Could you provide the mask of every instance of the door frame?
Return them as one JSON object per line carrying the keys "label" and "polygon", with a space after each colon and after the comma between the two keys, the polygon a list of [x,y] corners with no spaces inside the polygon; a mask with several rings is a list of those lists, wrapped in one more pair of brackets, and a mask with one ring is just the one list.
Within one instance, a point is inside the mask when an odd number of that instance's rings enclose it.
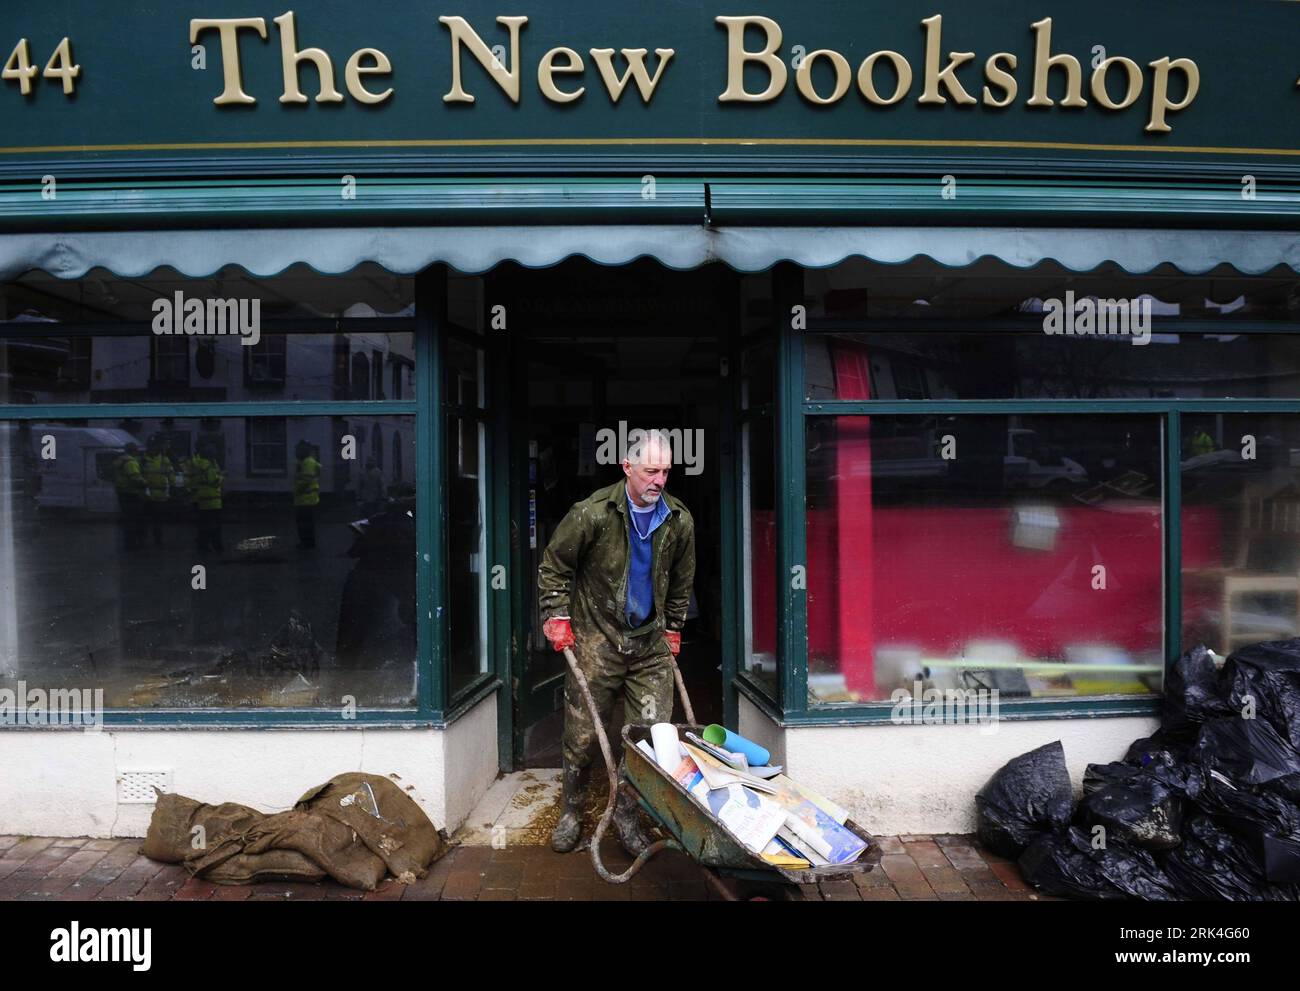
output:
{"label": "door frame", "polygon": [[[506,645],[506,690],[501,693],[498,709],[498,746],[500,771],[506,773],[523,768],[525,723],[521,717],[520,699],[528,658],[528,643],[523,635],[530,612],[529,593],[531,582],[526,574],[528,526],[528,348],[526,335],[518,340],[506,333],[488,334],[489,397],[493,412],[494,450],[501,452],[494,475],[494,560],[508,562],[509,608],[495,610],[496,643]],[[734,304],[727,308],[729,317],[714,333],[694,336],[715,337],[723,367],[719,369],[718,438],[713,447],[718,461],[721,622],[722,703],[726,725],[737,726],[738,694],[736,687],[740,582],[738,572],[739,483],[736,477],[737,411],[739,399],[740,273],[726,268],[721,280]],[[485,298],[492,306],[503,302],[509,312],[509,282],[494,272],[485,276]]]}

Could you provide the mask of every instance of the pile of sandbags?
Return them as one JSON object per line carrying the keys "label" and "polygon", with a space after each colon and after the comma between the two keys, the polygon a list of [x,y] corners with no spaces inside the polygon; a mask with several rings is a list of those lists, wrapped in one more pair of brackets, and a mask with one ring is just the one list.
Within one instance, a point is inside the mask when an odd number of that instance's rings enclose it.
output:
{"label": "pile of sandbags", "polygon": [[994,853],[1016,859],[1027,880],[1044,893],[1066,897],[1159,900],[1177,899],[1300,900],[1300,639],[1250,645],[1231,655],[1220,669],[1204,645],[1185,653],[1167,679],[1161,726],[1156,735],[1136,741],[1120,762],[1087,766],[1081,801],[1075,802],[1059,740],[1015,759],[998,771],[976,796],[980,841]]}
{"label": "pile of sandbags", "polygon": [[244,884],[272,880],[320,880],[328,876],[349,887],[373,890],[389,873],[406,884],[426,875],[428,866],[446,851],[442,836],[415,801],[390,779],[376,775],[353,772],[339,775],[305,793],[290,811],[269,815],[235,803],[209,805],[175,794],[160,794],[140,853],[157,861],[183,864],[191,874],[219,884]]}

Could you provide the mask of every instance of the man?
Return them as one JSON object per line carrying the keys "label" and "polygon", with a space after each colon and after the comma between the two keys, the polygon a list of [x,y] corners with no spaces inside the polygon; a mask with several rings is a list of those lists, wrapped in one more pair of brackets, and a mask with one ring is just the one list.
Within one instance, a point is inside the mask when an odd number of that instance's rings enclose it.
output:
{"label": "man", "polygon": [[150,530],[156,546],[162,546],[163,540],[162,524],[171,493],[171,481],[175,468],[165,449],[163,435],[155,433],[149,438],[147,452],[141,463],[141,472],[145,482],[144,504]]}
{"label": "man", "polygon": [[[608,718],[618,691],[623,691],[626,723],[671,722],[675,687],[670,656],[678,653],[695,570],[694,523],[684,504],[664,492],[672,462],[671,446],[664,435],[655,431],[633,444],[622,463],[625,479],[599,490],[570,509],[547,546],[538,573],[543,632],[556,651],[572,646],[603,721]],[[551,839],[553,850],[567,853],[578,844],[595,727],[572,673],[566,675],[562,808]],[[634,857],[649,844],[638,822],[636,800],[620,789],[613,822],[623,847]]]}
{"label": "man", "polygon": [[140,447],[137,443],[131,442],[125,445],[124,452],[115,459],[113,465],[114,484],[119,504],[124,549],[133,549],[143,544],[145,532],[144,523],[146,483],[141,470],[140,459]]}
{"label": "man", "polygon": [[378,467],[375,459],[372,457],[367,460],[365,472],[362,477],[359,488],[359,500],[363,516],[368,518],[379,513],[383,507],[384,500],[386,495],[382,472]]}
{"label": "man", "polygon": [[221,520],[223,504],[223,492],[224,474],[215,459],[212,443],[205,438],[198,442],[196,454],[185,463],[186,486],[195,509],[197,546],[200,553],[209,551],[219,554],[223,552]]}
{"label": "man", "polygon": [[1192,437],[1191,444],[1192,456],[1199,456],[1212,453],[1216,450],[1216,445],[1214,439],[1202,428],[1198,428]]}
{"label": "man", "polygon": [[297,523],[299,549],[315,548],[315,513],[320,500],[320,463],[313,455],[313,448],[306,440],[300,440],[295,447],[296,463],[293,485],[293,499]]}

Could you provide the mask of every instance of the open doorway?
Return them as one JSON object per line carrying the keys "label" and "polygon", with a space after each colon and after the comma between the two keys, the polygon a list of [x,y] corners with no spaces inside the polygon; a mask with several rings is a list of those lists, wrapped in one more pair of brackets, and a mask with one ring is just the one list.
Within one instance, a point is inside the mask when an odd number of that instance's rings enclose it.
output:
{"label": "open doorway", "polygon": [[[494,298],[506,297],[513,320],[512,465],[520,483],[512,486],[525,585],[515,622],[514,764],[517,768],[560,766],[565,662],[542,637],[537,595],[537,572],[546,544],[571,505],[623,477],[620,465],[600,462],[598,439],[602,430],[664,429],[700,432],[690,465],[675,464],[666,490],[685,503],[695,520],[697,569],[679,663],[698,720],[720,723],[723,714],[722,651],[723,612],[721,458],[726,391],[721,362],[727,346],[727,323],[720,313],[732,299],[730,274],[720,270],[676,274],[651,263],[612,270],[577,261],[539,273],[518,269],[499,273]],[[611,723],[615,733],[622,722],[622,703],[617,704]],[[684,718],[678,698],[673,719]]]}

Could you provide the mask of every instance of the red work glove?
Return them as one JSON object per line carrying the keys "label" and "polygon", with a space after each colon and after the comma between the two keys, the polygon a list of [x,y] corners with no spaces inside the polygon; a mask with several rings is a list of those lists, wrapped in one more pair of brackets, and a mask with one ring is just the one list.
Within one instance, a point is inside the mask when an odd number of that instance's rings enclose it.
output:
{"label": "red work glove", "polygon": [[666,641],[672,654],[677,656],[680,652],[681,644],[681,632],[668,630],[664,635]]}
{"label": "red work glove", "polygon": [[544,636],[550,641],[554,650],[558,653],[568,647],[574,647],[576,642],[574,638],[568,617],[555,617],[545,621],[543,625]]}

